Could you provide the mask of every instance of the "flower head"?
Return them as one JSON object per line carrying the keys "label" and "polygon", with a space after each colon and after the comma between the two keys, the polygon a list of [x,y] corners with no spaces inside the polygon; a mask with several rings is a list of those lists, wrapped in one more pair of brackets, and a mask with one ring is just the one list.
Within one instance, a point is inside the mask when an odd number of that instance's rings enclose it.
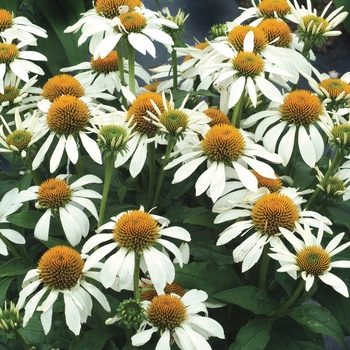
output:
{"label": "flower head", "polygon": [[10,333],[14,331],[20,327],[21,325],[21,319],[19,313],[19,309],[11,300],[8,307],[8,305],[6,299],[4,303],[4,308],[0,308],[0,329],[6,332]]}
{"label": "flower head", "polygon": [[111,287],[118,276],[119,280],[119,289],[126,289],[130,287],[134,271],[135,261],[135,256],[141,258],[141,268],[146,274],[147,270],[151,279],[158,294],[162,293],[167,281],[170,284],[174,279],[175,270],[173,264],[167,256],[154,247],[157,243],[172,252],[178,260],[181,267],[183,263],[183,258],[178,246],[163,238],[163,236],[168,236],[186,241],[190,241],[190,235],[186,230],[180,227],[174,227],[168,228],[169,221],[164,217],[153,215],[147,212],[142,207],[138,210],[133,210],[119,214],[110,221],[99,228],[98,233],[106,230],[111,232],[103,233],[99,233],[88,240],[83,247],[83,252],[88,253],[94,247],[103,243],[110,241],[110,243],[100,247],[92,253],[87,262],[88,266],[92,266],[103,258],[109,253],[113,252],[105,261],[101,270],[101,281],[106,288]]}
{"label": "flower head", "polygon": [[[110,307],[106,298],[102,292],[93,284],[89,282],[90,278],[96,279],[94,272],[87,269],[85,261],[78,251],[68,246],[54,246],[45,252],[40,259],[36,269],[30,270],[26,275],[23,282],[23,288],[19,296],[18,307],[21,308],[25,306],[25,312],[23,320],[23,326],[25,327],[35,311],[41,311],[41,321],[46,335],[51,329],[53,306],[60,294],[62,294],[64,299],[66,324],[72,332],[76,335],[80,334],[81,324],[86,322],[87,318],[91,313],[93,305],[91,295],[94,296],[106,311],[110,311]],[[42,288],[26,303],[26,299],[40,287]],[[46,294],[47,297],[40,306],[37,305]]]}
{"label": "flower head", "polygon": [[[190,348],[197,350],[202,349],[203,345],[210,336],[214,336],[223,339],[224,335],[223,329],[219,323],[207,316],[207,310],[203,302],[208,298],[205,292],[193,289],[189,291],[181,297],[175,294],[166,294],[158,295],[150,301],[143,301],[146,312],[147,321],[140,327],[139,332],[132,337],[132,344],[135,346],[140,346],[146,343],[150,338],[153,333],[158,332],[160,336],[157,346],[159,348],[170,350],[170,345],[173,339],[181,350]],[[198,315],[198,312],[204,312],[205,316]],[[145,329],[148,324],[151,328]]]}
{"label": "flower head", "polygon": [[28,189],[21,192],[20,197],[23,201],[36,200],[36,208],[45,210],[45,212],[36,224],[34,232],[34,236],[41,240],[47,241],[49,237],[49,233],[51,217],[54,216],[60,220],[66,237],[70,244],[74,246],[78,244],[82,237],[86,237],[89,231],[90,225],[88,217],[84,212],[84,208],[87,208],[90,213],[98,220],[98,215],[95,205],[89,198],[101,199],[101,195],[96,191],[84,189],[82,186],[91,183],[101,183],[100,179],[93,175],[86,175],[70,184],[69,185],[67,175],[62,175],[45,180],[40,186],[33,186]]}
{"label": "flower head", "polygon": [[281,266],[277,271],[282,272],[286,272],[296,280],[298,271],[306,283],[305,288],[307,292],[314,284],[319,279],[323,282],[329,285],[336,291],[346,297],[350,296],[345,282],[329,271],[334,267],[343,268],[350,268],[350,261],[345,261],[341,260],[333,261],[334,256],[348,247],[350,242],[339,245],[345,233],[341,233],[336,236],[327,244],[326,248],[323,248],[322,243],[324,230],[322,225],[319,226],[316,238],[307,224],[303,227],[296,223],[296,231],[302,236],[302,241],[293,233],[287,229],[281,228],[281,231],[286,240],[290,243],[295,251],[295,254],[291,253],[284,245],[272,247],[270,257],[280,262]]}

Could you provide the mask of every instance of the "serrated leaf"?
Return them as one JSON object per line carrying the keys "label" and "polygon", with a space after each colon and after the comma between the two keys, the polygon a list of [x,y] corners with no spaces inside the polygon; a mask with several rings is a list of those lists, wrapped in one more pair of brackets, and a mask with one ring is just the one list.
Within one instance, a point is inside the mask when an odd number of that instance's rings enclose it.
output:
{"label": "serrated leaf", "polygon": [[17,257],[10,260],[4,264],[0,266],[0,278],[11,276],[15,276],[24,274],[30,269],[22,258],[17,258]]}
{"label": "serrated leaf", "polygon": [[331,314],[327,309],[321,306],[313,304],[306,304],[295,307],[287,314],[299,323],[307,327],[311,331],[315,333],[319,333],[328,335],[336,340],[340,344],[345,348],[344,336],[341,328],[339,324],[335,318]]}
{"label": "serrated leaf", "polygon": [[237,305],[243,308],[251,311],[255,314],[264,315],[268,315],[273,314],[276,310],[277,306],[274,300],[269,298],[266,292],[254,286],[248,285],[235,288],[214,294],[214,297],[229,303],[232,304]]}
{"label": "serrated leaf", "polygon": [[236,338],[236,342],[230,346],[229,350],[261,350],[265,349],[270,337],[271,323],[268,319],[262,319],[254,319],[247,324],[241,328]]}
{"label": "serrated leaf", "polygon": [[7,220],[11,223],[19,227],[30,229],[34,229],[36,225],[38,220],[40,219],[43,213],[39,211],[29,210],[21,212],[20,212],[7,217]]}

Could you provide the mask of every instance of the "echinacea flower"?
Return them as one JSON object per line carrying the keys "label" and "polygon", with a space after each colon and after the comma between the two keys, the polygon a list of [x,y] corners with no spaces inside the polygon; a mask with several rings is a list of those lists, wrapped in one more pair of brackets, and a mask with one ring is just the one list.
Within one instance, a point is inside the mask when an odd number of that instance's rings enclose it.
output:
{"label": "echinacea flower", "polygon": [[90,226],[88,217],[84,211],[85,207],[98,221],[98,214],[95,205],[89,198],[101,199],[102,196],[97,192],[93,190],[83,188],[82,186],[92,183],[99,183],[103,182],[95,175],[86,175],[69,184],[67,175],[60,175],[55,178],[46,179],[40,186],[33,186],[20,192],[20,197],[22,201],[36,200],[36,208],[45,210],[45,212],[36,224],[34,232],[34,236],[40,240],[47,241],[49,237],[50,222],[52,216],[57,217],[61,223],[66,237],[70,244],[74,246],[78,244],[82,237],[86,237],[89,232]]}
{"label": "echinacea flower", "polygon": [[33,115],[27,113],[23,122],[18,110],[16,110],[14,119],[15,123],[15,127],[13,131],[10,126],[0,114],[0,118],[2,122],[2,125],[0,125],[0,152],[12,153],[22,158],[26,158],[27,154],[29,150],[45,133],[40,127],[35,127],[38,119],[38,110],[34,111]]}
{"label": "echinacea flower", "polygon": [[204,192],[209,188],[210,195],[214,203],[222,194],[225,186],[225,167],[233,167],[237,173],[238,177],[244,186],[250,190],[256,193],[258,182],[256,178],[246,166],[249,166],[265,177],[271,178],[275,178],[275,173],[272,167],[262,161],[256,159],[257,156],[275,163],[279,163],[282,161],[278,155],[268,152],[260,145],[254,143],[251,139],[252,135],[231,125],[225,124],[218,124],[211,127],[199,144],[189,147],[184,154],[171,161],[164,169],[169,169],[179,164],[183,163],[179,169],[175,172],[172,183],[179,183],[187,178],[204,162],[208,161],[209,164],[206,170],[201,174],[196,182],[196,195],[198,196]]}
{"label": "echinacea flower", "polygon": [[280,262],[281,266],[277,271],[280,272],[286,272],[296,280],[299,272],[303,280],[305,280],[305,290],[308,291],[319,279],[324,283],[330,286],[336,291],[345,297],[349,297],[348,289],[346,285],[341,279],[331,272],[331,268],[350,268],[350,261],[344,260],[333,261],[333,257],[348,247],[350,242],[339,245],[345,234],[344,232],[337,235],[323,249],[322,242],[324,232],[323,225],[319,225],[316,238],[307,224],[303,227],[296,223],[296,231],[301,235],[302,240],[289,230],[281,227],[281,232],[286,240],[290,243],[295,251],[295,255],[284,245],[271,247],[270,257]]}
{"label": "echinacea flower", "polygon": [[[93,305],[91,295],[99,302],[106,311],[110,312],[110,307],[106,297],[89,279],[96,279],[96,273],[86,266],[86,262],[79,252],[72,248],[67,246],[54,246],[45,252],[41,257],[36,269],[29,270],[23,281],[23,288],[20,293],[17,308],[25,308],[23,323],[23,328],[27,325],[36,310],[41,312],[40,318],[45,334],[48,334],[51,328],[54,304],[61,294],[64,301],[64,312],[66,324],[75,335],[79,335],[82,324],[86,322],[91,313]],[[34,292],[36,292],[27,303],[27,298]],[[39,307],[38,304],[45,296],[46,298]]]}
{"label": "echinacea flower", "polygon": [[18,244],[25,244],[25,239],[20,233],[13,229],[4,227],[3,223],[4,224],[8,223],[7,217],[16,212],[23,204],[21,200],[19,199],[18,195],[19,191],[18,188],[13,188],[5,194],[2,198],[0,202],[0,223],[2,227],[0,229],[0,254],[6,256],[8,255],[8,249],[5,243],[2,238],[3,237],[13,243]]}
{"label": "echinacea flower", "polygon": [[[136,256],[141,259],[141,269],[146,273],[147,271],[158,294],[162,293],[167,281],[169,283],[173,282],[175,275],[175,270],[173,264],[167,255],[155,248],[157,243],[174,254],[178,261],[181,267],[183,263],[183,258],[180,249],[173,243],[163,238],[170,237],[182,240],[186,242],[191,240],[190,235],[185,229],[178,227],[167,227],[170,221],[163,217],[145,212],[142,206],[139,210],[131,210],[120,214],[111,218],[112,220],[98,228],[98,233],[89,239],[84,245],[82,249],[83,253],[88,253],[95,247],[103,243],[108,243],[101,246],[90,255],[87,261],[87,266],[92,266],[112,252],[103,264],[101,271],[101,283],[107,288],[113,284],[117,277],[119,277],[119,289],[128,289],[132,283]],[[106,229],[108,233],[100,233]]]}
{"label": "echinacea flower", "polygon": [[1,8],[0,11],[0,36],[6,41],[10,42],[15,40],[19,40],[25,42],[30,44],[28,45],[36,45],[36,40],[35,35],[43,38],[47,38],[46,30],[34,24],[27,18],[23,16],[15,16],[11,13],[5,9]]}
{"label": "echinacea flower", "polygon": [[37,65],[30,61],[47,61],[47,58],[43,54],[33,51],[28,51],[23,49],[27,43],[21,42],[14,44],[15,43],[2,42],[0,45],[0,93],[4,94],[4,80],[5,74],[12,74],[18,77],[25,82],[29,82],[29,73],[43,75],[44,71]]}
{"label": "echinacea flower", "polygon": [[343,5],[333,11],[326,17],[326,13],[333,2],[331,0],[319,16],[317,13],[317,9],[313,8],[311,0],[307,0],[305,8],[304,4],[300,6],[296,0],[293,1],[293,4],[288,0],[291,12],[293,17],[289,18],[298,25],[296,32],[298,36],[302,41],[311,43],[320,46],[325,43],[327,37],[332,36],[337,36],[341,34],[341,31],[332,30],[341,23],[347,16],[349,12],[343,11],[342,13]]}
{"label": "echinacea flower", "polygon": [[[79,72],[74,77],[78,80],[85,86],[96,86],[100,89],[105,89],[111,94],[113,94],[115,90],[120,91],[122,86],[119,69],[119,59],[116,51],[112,50],[105,58],[96,58],[92,57],[89,62],[83,62],[73,66],[60,69],[61,72]],[[140,78],[149,85],[150,80],[150,76],[145,69],[135,62],[135,73],[136,77]],[[127,82],[129,79],[127,72],[128,68],[128,60],[124,59],[123,60],[124,78]]]}
{"label": "echinacea flower", "polygon": [[247,118],[243,123],[243,128],[249,127],[256,124],[259,120],[255,133],[255,141],[257,142],[262,139],[264,147],[271,152],[276,152],[283,158],[283,165],[287,165],[291,158],[293,147],[298,147],[302,158],[309,167],[313,167],[323,154],[324,148],[324,143],[321,135],[318,126],[322,126],[321,116],[325,113],[323,106],[319,98],[314,94],[307,90],[294,90],[284,96],[283,103],[277,103],[271,102],[268,109],[254,114]]}
{"label": "echinacea flower", "polygon": [[[153,333],[159,333],[160,338],[156,346],[157,349],[170,350],[173,340],[181,350],[190,349],[196,350],[211,349],[207,339],[212,336],[224,339],[225,337],[222,326],[216,321],[208,316],[208,313],[204,302],[209,296],[203,291],[193,289],[185,293],[182,297],[175,294],[166,294],[158,295],[150,301],[143,301],[147,320],[141,326],[138,332],[131,338],[133,346],[141,346],[149,341]],[[199,312],[203,312],[205,316],[199,315]],[[148,324],[151,328],[146,329]]]}
{"label": "echinacea flower", "polygon": [[217,216],[214,222],[219,223],[234,220],[241,217],[241,220],[233,223],[222,232],[217,242],[217,245],[223,245],[233,240],[240,235],[244,236],[249,235],[246,239],[233,250],[233,258],[235,262],[242,262],[242,273],[248,270],[260,259],[264,245],[269,244],[273,247],[278,246],[283,238],[281,228],[287,229],[293,232],[299,223],[304,225],[306,224],[315,227],[319,227],[320,223],[324,223],[325,229],[329,234],[333,231],[326,225],[331,225],[330,220],[316,212],[302,210],[300,204],[306,202],[294,188],[283,188],[279,191],[274,193],[266,193],[266,191],[261,191],[262,194],[240,203],[237,203],[233,209],[225,210]]}
{"label": "echinacea flower", "polygon": [[167,26],[171,28],[178,28],[175,23],[167,19],[158,17],[158,13],[145,8],[141,8],[136,5],[132,11],[129,5],[116,6],[105,0],[100,0],[95,3],[94,8],[83,15],[83,17],[74,25],[66,28],[65,32],[75,32],[82,27],[82,34],[77,42],[79,46],[91,37],[89,48],[95,58],[104,58],[113,50],[124,36],[133,48],[143,54],[149,53],[154,58],[156,54],[156,49],[152,41],[153,40],[157,41],[165,45],[173,45],[174,43],[170,35],[161,30],[161,26]]}
{"label": "echinacea flower", "polygon": [[74,164],[78,163],[79,155],[79,140],[91,158],[98,164],[102,164],[102,159],[100,150],[95,140],[91,138],[87,135],[87,130],[92,112],[87,104],[77,97],[70,95],[61,95],[51,103],[47,100],[42,100],[39,105],[44,115],[40,118],[42,123],[42,128],[49,134],[45,141],[38,151],[33,161],[32,165],[33,169],[37,169],[44,160],[49,148],[53,143],[57,136],[58,141],[51,155],[50,162],[50,172],[52,173],[59,167],[64,151],[65,151],[70,161]]}

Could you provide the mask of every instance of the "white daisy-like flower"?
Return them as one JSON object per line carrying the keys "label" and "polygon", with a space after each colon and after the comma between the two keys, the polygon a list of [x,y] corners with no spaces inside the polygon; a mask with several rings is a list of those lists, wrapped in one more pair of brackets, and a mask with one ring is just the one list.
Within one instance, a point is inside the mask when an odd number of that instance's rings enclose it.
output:
{"label": "white daisy-like flower", "polygon": [[29,81],[29,73],[35,73],[33,74],[43,75],[44,71],[37,65],[31,61],[47,61],[47,58],[43,54],[33,51],[29,51],[22,49],[28,44],[24,42],[20,42],[16,44],[8,42],[4,42],[0,44],[0,93],[4,94],[4,78],[6,73],[10,72],[24,81],[27,82]]}
{"label": "white daisy-like flower", "polygon": [[266,193],[266,189],[261,188],[255,197],[251,195],[249,202],[246,196],[245,202],[236,203],[233,209],[226,209],[215,218],[214,223],[220,223],[240,218],[242,219],[232,224],[221,233],[216,245],[223,245],[233,240],[239,236],[250,235],[246,239],[233,250],[233,258],[235,262],[242,262],[242,272],[249,270],[260,258],[265,245],[268,244],[273,247],[278,246],[283,238],[281,231],[281,227],[294,232],[295,228],[298,223],[315,227],[319,227],[320,222],[324,223],[325,230],[329,233],[332,232],[328,225],[331,225],[331,221],[317,212],[302,210],[300,205],[305,201],[295,188],[283,188],[278,192],[270,193]]}
{"label": "white daisy-like flower", "polygon": [[[79,252],[72,248],[67,246],[56,246],[46,251],[41,257],[36,269],[29,270],[23,281],[23,288],[20,293],[17,307],[25,309],[23,321],[23,328],[27,325],[36,310],[41,312],[40,318],[45,334],[48,334],[51,328],[54,304],[61,294],[64,301],[64,312],[66,324],[75,335],[79,335],[82,324],[86,322],[91,313],[93,305],[92,296],[98,301],[107,312],[111,311],[109,304],[105,296],[89,279],[100,281],[97,273],[86,267],[86,262]],[[27,298],[36,291],[27,303]],[[46,297],[40,306],[37,305],[45,297]]]}
{"label": "white daisy-like flower", "polygon": [[268,109],[254,114],[249,117],[243,122],[242,127],[247,128],[260,122],[255,131],[255,141],[263,140],[264,147],[271,152],[276,152],[283,158],[283,165],[287,165],[291,158],[293,147],[298,147],[302,158],[308,166],[314,167],[316,162],[320,159],[324,151],[324,143],[321,135],[318,126],[322,126],[321,116],[325,113],[323,106],[319,98],[314,94],[306,90],[294,90],[285,96],[282,103],[277,103],[271,102]]}
{"label": "white daisy-like flower", "polygon": [[0,202],[0,226],[1,224],[0,233],[0,254],[6,256],[8,255],[8,250],[6,245],[2,239],[2,236],[11,242],[17,244],[25,244],[25,239],[20,233],[13,229],[7,227],[3,228],[4,224],[8,223],[7,217],[14,213],[21,207],[23,203],[18,197],[19,192],[18,188],[13,188],[5,194],[2,198]]}
{"label": "white daisy-like flower", "polygon": [[82,237],[86,237],[89,232],[90,226],[89,219],[84,210],[85,207],[98,221],[98,214],[95,205],[89,198],[98,199],[102,197],[98,192],[83,187],[84,185],[92,183],[101,183],[102,181],[94,175],[86,175],[82,177],[70,184],[68,182],[67,175],[60,175],[55,178],[46,179],[40,186],[33,186],[26,190],[21,191],[19,195],[21,201],[25,201],[36,200],[36,208],[45,210],[45,212],[36,224],[34,231],[34,236],[39,239],[45,241],[49,240],[49,233],[51,217],[54,216],[61,222],[65,235],[70,244],[74,246],[78,244]]}
{"label": "white daisy-like flower", "polygon": [[145,8],[135,7],[133,10],[129,9],[115,12],[117,7],[105,1],[96,1],[94,9],[86,12],[80,20],[74,25],[67,28],[64,32],[77,32],[82,26],[82,34],[77,42],[79,46],[91,37],[89,48],[95,58],[105,58],[116,46],[122,37],[126,37],[131,46],[136,50],[143,54],[149,53],[154,58],[156,54],[156,49],[152,41],[152,39],[170,47],[174,43],[170,35],[161,30],[161,26],[166,26],[175,29],[179,27],[173,22],[164,18],[159,18],[157,12],[149,10]]}
{"label": "white daisy-like flower", "polygon": [[327,111],[331,112],[334,111],[338,114],[344,115],[350,113],[350,72],[348,72],[339,77],[333,77],[330,75],[325,73],[321,73],[314,67],[312,67],[312,71],[316,76],[317,80],[309,76],[305,76],[310,86],[315,92],[322,101]]}
{"label": "white daisy-like flower", "polygon": [[29,81],[22,85],[20,78],[12,74],[6,74],[4,80],[4,94],[0,93],[0,110],[6,110],[10,114],[14,114],[16,110],[21,112],[36,107],[38,101],[42,98],[40,97],[41,89],[35,86],[38,80],[37,76],[33,76]]}
{"label": "white daisy-like flower", "polygon": [[[116,159],[115,167],[119,167],[131,158],[129,166],[129,170],[132,177],[136,177],[141,171],[147,158],[147,152],[148,144],[152,142],[158,143],[162,141],[161,137],[157,134],[158,130],[158,126],[151,121],[149,114],[150,112],[157,115],[159,111],[164,111],[164,102],[161,94],[150,92],[142,93],[136,97],[128,90],[124,88],[122,88],[123,93],[131,104],[128,109],[127,114],[127,118],[128,120],[132,119],[131,125],[135,133],[135,135],[128,144],[128,149],[124,156]],[[157,110],[153,107],[156,106]]]}
{"label": "white daisy-like flower", "polygon": [[0,29],[0,36],[4,41],[11,42],[15,40],[23,41],[32,45],[36,45],[36,40],[35,36],[47,38],[47,34],[46,30],[32,23],[27,17],[21,16],[14,17],[12,13],[4,9],[0,9],[0,18],[1,22]]}
{"label": "white daisy-like flower", "polygon": [[345,297],[349,297],[348,289],[345,283],[338,277],[331,272],[331,268],[350,268],[350,261],[342,260],[332,261],[334,256],[350,246],[350,242],[339,245],[345,234],[344,232],[337,235],[329,242],[325,248],[322,247],[322,242],[324,231],[322,223],[318,228],[317,237],[313,235],[308,225],[302,227],[296,223],[296,231],[301,235],[302,240],[289,230],[281,227],[281,232],[286,240],[290,243],[295,251],[295,254],[292,253],[283,245],[270,248],[273,253],[268,254],[270,257],[280,262],[281,266],[277,271],[280,272],[286,272],[296,280],[299,272],[303,280],[305,280],[305,290],[308,291],[319,279],[324,283],[330,286],[336,291]]}
{"label": "white daisy-like flower", "polygon": [[231,22],[228,22],[227,25],[229,29],[234,26],[249,21],[251,25],[255,25],[259,23],[264,19],[269,18],[283,18],[289,19],[291,10],[289,5],[286,0],[258,0],[258,3],[256,0],[252,0],[252,6],[243,10],[243,12]]}
{"label": "white daisy-like flower", "polygon": [[[198,63],[201,80],[204,80],[210,75],[214,73],[215,78],[213,81],[214,86],[219,85],[227,90],[229,94],[227,104],[228,108],[234,107],[243,95],[248,95],[254,107],[256,107],[258,100],[258,92],[260,92],[272,101],[282,102],[282,97],[281,93],[274,84],[264,77],[268,73],[284,77],[286,81],[291,74],[282,68],[277,66],[267,59],[262,57],[259,53],[263,47],[267,46],[267,40],[263,33],[262,41],[258,40],[254,40],[255,34],[253,28],[243,35],[243,41],[241,46],[238,50],[236,45],[229,44],[225,42],[214,42],[210,44],[214,50]],[[200,83],[198,89],[203,88]]]}
{"label": "white daisy-like flower", "polygon": [[332,4],[331,0],[319,16],[317,14],[317,10],[313,8],[311,0],[307,0],[306,7],[298,4],[297,0],[294,0],[292,5],[291,1],[287,0],[292,14],[291,20],[298,24],[297,34],[303,41],[310,40],[317,45],[323,44],[328,36],[336,36],[341,35],[341,31],[332,30],[337,26],[348,16],[348,12],[344,11],[342,13],[343,5],[337,8],[326,17],[326,13]]}
{"label": "white daisy-like flower", "polygon": [[[111,287],[118,276],[119,289],[128,289],[132,283],[134,274],[135,262],[136,257],[140,257],[140,268],[145,273],[147,272],[158,294],[162,294],[167,282],[169,283],[173,282],[175,275],[175,270],[173,264],[167,255],[155,248],[156,243],[160,245],[174,254],[180,266],[183,264],[183,256],[177,245],[163,238],[169,237],[179,239],[186,242],[190,241],[190,235],[188,231],[180,227],[167,227],[170,221],[163,217],[145,212],[142,205],[139,210],[131,210],[120,214],[111,218],[111,221],[98,228],[98,233],[89,239],[84,245],[82,249],[82,253],[89,253],[94,247],[99,246],[99,248],[93,252],[87,260],[86,266],[90,267],[107,256],[112,253],[105,261],[101,270],[101,281],[105,288]],[[110,231],[107,233],[100,233],[105,230]],[[100,246],[104,243],[108,244]]]}
{"label": "white daisy-like flower", "polygon": [[[115,90],[120,91],[122,86],[118,63],[118,56],[116,51],[112,50],[105,58],[97,58],[96,60],[93,56],[89,62],[83,62],[71,67],[63,68],[59,71],[64,72],[72,72],[81,71],[74,76],[85,86],[96,85],[97,87],[105,89],[111,94],[113,94]],[[135,62],[135,73],[136,77],[141,78],[146,84],[150,84],[150,75],[144,68]],[[124,77],[125,81],[129,80],[127,71],[128,69],[128,60],[123,59]]]}
{"label": "white daisy-like flower", "polygon": [[[170,350],[173,340],[181,350],[191,349],[193,350],[212,349],[207,340],[208,338],[213,336],[221,339],[225,338],[224,331],[221,325],[216,321],[208,316],[207,308],[204,303],[208,296],[204,291],[192,289],[187,292],[181,297],[175,294],[163,294],[157,296],[150,301],[143,301],[147,319],[145,323],[141,325],[139,331],[131,338],[133,346],[141,346],[149,341],[153,333],[159,333],[160,338],[155,349]],[[202,311],[206,316],[198,315]],[[147,325],[151,327],[146,329]]]}
{"label": "white daisy-like flower", "polygon": [[[29,113],[26,114],[23,122],[17,108],[14,118],[15,123],[7,123],[5,119],[0,115],[0,118],[2,122],[2,125],[0,125],[0,152],[11,153],[18,155],[23,158],[26,158],[27,153],[31,146],[35,144],[40,138],[44,136],[45,132],[42,128],[36,126],[38,119],[38,110],[34,111],[32,115]],[[12,127],[14,124],[15,128]]]}
{"label": "white daisy-like flower", "polygon": [[39,121],[43,130],[49,133],[45,141],[40,148],[32,162],[32,166],[34,170],[38,168],[48,154],[49,147],[53,144],[56,137],[59,139],[51,155],[50,162],[50,172],[52,173],[58,169],[64,152],[66,153],[70,161],[75,165],[78,161],[80,156],[79,151],[80,141],[83,146],[91,158],[98,164],[102,164],[102,160],[101,153],[96,141],[87,135],[91,117],[95,111],[87,104],[76,96],[70,95],[62,95],[50,102],[47,98],[38,103],[39,107],[43,114]]}
{"label": "white daisy-like flower", "polygon": [[172,183],[179,183],[187,178],[203,163],[208,161],[208,168],[201,174],[196,182],[196,195],[198,196],[203,193],[209,188],[210,195],[214,203],[222,194],[224,190],[226,177],[225,172],[225,167],[233,167],[235,170],[239,179],[245,187],[254,192],[258,191],[258,179],[246,168],[248,166],[255,170],[260,174],[268,178],[275,178],[275,173],[272,167],[262,161],[256,159],[256,157],[260,157],[274,163],[279,163],[283,160],[276,154],[270,153],[263,147],[253,142],[252,139],[253,135],[228,124],[218,124],[211,127],[199,144],[191,147],[186,150],[181,150],[184,154],[176,158],[167,165],[164,169],[169,169],[179,164],[184,163],[175,173]]}
{"label": "white daisy-like flower", "polygon": [[172,138],[176,138],[179,142],[187,141],[186,139],[195,137],[198,143],[199,141],[198,137],[203,137],[206,132],[210,129],[209,123],[212,119],[200,111],[201,106],[206,105],[204,100],[191,109],[185,107],[189,97],[189,94],[184,98],[179,108],[176,108],[173,100],[173,96],[171,92],[169,92],[169,101],[166,97],[166,95],[163,91],[162,96],[163,105],[161,110],[154,102],[153,106],[156,113],[148,111],[150,117],[149,120],[157,126],[159,134],[167,139]]}

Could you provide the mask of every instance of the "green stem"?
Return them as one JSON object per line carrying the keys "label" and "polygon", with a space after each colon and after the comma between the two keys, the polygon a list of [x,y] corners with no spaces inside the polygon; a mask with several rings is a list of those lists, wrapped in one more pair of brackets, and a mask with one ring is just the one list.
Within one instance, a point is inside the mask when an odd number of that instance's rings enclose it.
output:
{"label": "green stem", "polygon": [[135,78],[135,51],[134,47],[130,44],[128,42],[128,60],[129,68],[128,66],[129,72],[129,87],[131,92],[135,95],[136,95]]}
{"label": "green stem", "polygon": [[177,140],[171,137],[170,136],[167,146],[164,158],[163,165],[161,172],[159,176],[156,192],[153,203],[152,207],[156,207],[158,203],[163,183],[165,175],[166,170],[164,169],[166,166],[168,164],[171,152]]}
{"label": "green stem", "polygon": [[134,299],[137,301],[139,301],[140,295],[139,285],[140,277],[140,261],[141,257],[139,253],[135,251],[135,256],[134,275],[133,279],[134,293]]}
{"label": "green stem", "polygon": [[33,182],[34,180],[35,185],[40,186],[43,181],[42,177],[39,172],[38,170],[33,170],[32,167],[32,160],[29,154],[27,152],[27,155],[24,160],[24,163],[27,168],[30,172],[32,176]]}
{"label": "green stem", "polygon": [[[123,49],[122,44],[122,39],[120,39],[116,46],[118,59],[118,64],[119,76],[121,81],[121,85],[124,86],[126,86],[125,82],[124,65]],[[125,108],[127,108],[127,102],[125,97],[122,93],[122,103]]]}
{"label": "green stem", "polygon": [[113,153],[106,157],[104,185],[103,190],[100,209],[99,214],[98,226],[96,227],[100,227],[103,224],[106,205],[110,186],[114,168],[115,157],[114,157]]}
{"label": "green stem", "polygon": [[276,313],[276,316],[280,316],[284,314],[294,303],[296,301],[300,294],[304,289],[305,285],[305,281],[301,278],[300,282],[293,294],[286,302],[282,304]]}
{"label": "green stem", "polygon": [[299,126],[297,126],[295,134],[294,139],[293,147],[291,155],[285,171],[286,175],[288,175],[293,178],[294,176],[295,170],[296,170],[294,166],[295,164],[295,158],[298,147],[298,140]]}
{"label": "green stem", "polygon": [[79,153],[78,160],[76,164],[75,165],[76,170],[79,177],[79,178],[83,176],[84,176],[84,172],[83,163],[80,151]]}
{"label": "green stem", "polygon": [[155,176],[155,144],[156,143],[152,142],[148,144],[148,150],[147,155],[149,159],[149,192],[148,190],[149,198],[149,202],[148,209],[150,209],[154,196]]}
{"label": "green stem", "polygon": [[266,286],[266,279],[269,263],[270,258],[268,255],[269,250],[269,246],[267,245],[265,245],[263,249],[261,264],[260,268],[259,283],[259,288],[263,290],[265,290]]}
{"label": "green stem", "polygon": [[17,332],[16,333],[16,338],[17,340],[20,344],[23,350],[31,350],[36,348],[30,346],[26,343],[21,335]]}
{"label": "green stem", "polygon": [[172,61],[173,79],[173,89],[176,90],[177,90],[178,84],[178,75],[177,56],[177,51],[175,50],[176,44],[176,34],[174,38],[173,37],[174,45],[172,46],[172,50],[171,57]]}
{"label": "green stem", "polygon": [[[342,162],[344,158],[344,157],[343,153],[339,150],[338,150],[331,164],[319,185],[325,189],[325,185],[329,179],[336,171]],[[314,201],[322,190],[320,187],[317,187],[310,198],[309,199],[306,204],[305,207],[306,211],[308,209]]]}
{"label": "green stem", "polygon": [[243,92],[240,98],[234,107],[232,116],[231,123],[232,125],[238,128],[240,127],[241,115],[243,107],[244,100],[244,92]]}

